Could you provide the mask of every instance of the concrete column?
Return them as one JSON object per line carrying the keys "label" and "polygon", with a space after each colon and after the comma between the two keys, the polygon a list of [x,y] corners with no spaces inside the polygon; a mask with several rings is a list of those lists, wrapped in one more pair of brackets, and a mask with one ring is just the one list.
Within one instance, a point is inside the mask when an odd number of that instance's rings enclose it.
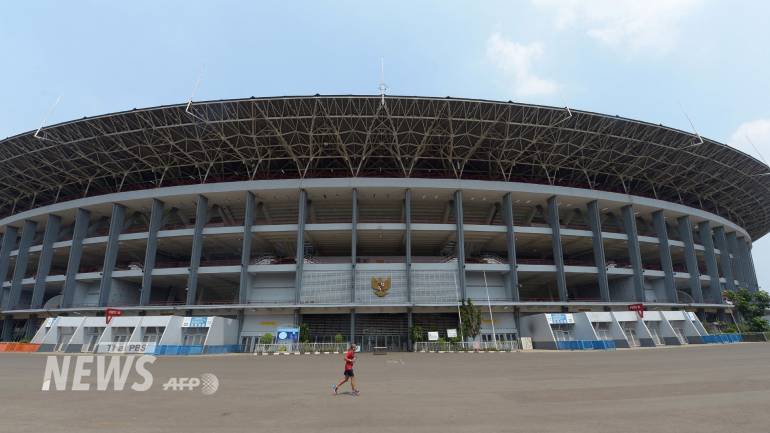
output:
{"label": "concrete column", "polygon": [[707,302],[722,303],[721,288],[719,280],[719,274],[714,245],[713,238],[709,221],[703,221],[698,224],[701,244],[704,246],[704,253],[707,270],[710,278],[709,296],[707,296]]}
{"label": "concrete column", "polygon": [[636,301],[641,302],[645,302],[644,283],[644,278],[638,236],[636,225],[636,219],[634,210],[632,205],[627,205],[622,207],[623,224],[628,240],[627,244],[631,263],[634,272],[633,281]]}
{"label": "concrete column", "polygon": [[751,256],[744,237],[736,237],[739,260],[739,263],[741,266],[745,284],[747,288],[751,290],[755,290],[755,285],[752,279],[752,273],[751,269],[752,265],[751,260]]}
{"label": "concrete column", "polygon": [[[742,239],[735,232],[735,241],[730,244],[730,249],[733,254],[735,266],[737,269],[738,279],[742,286],[750,290],[749,278],[746,271],[744,255],[741,247]],[[731,243],[730,238],[728,234],[728,243]]]}
{"label": "concrete column", "polygon": [[245,304],[248,302],[248,296],[250,288],[248,269],[251,257],[251,252],[252,234],[251,230],[253,225],[255,212],[255,197],[253,193],[249,192],[246,193],[243,232],[243,236],[241,256],[241,265],[238,298],[238,303]]}
{"label": "concrete column", "polygon": [[119,246],[119,237],[122,230],[125,214],[125,207],[119,204],[113,204],[110,222],[109,235],[103,265],[99,299],[99,306],[104,307],[108,305],[112,282],[112,274],[115,267]]}
{"label": "concrete column", "polygon": [[[405,233],[405,251],[406,273],[407,302],[412,303],[412,271],[411,236],[411,190],[408,188],[405,192],[404,203]],[[408,315],[411,321],[411,311]]]}
{"label": "concrete column", "polygon": [[514,309],[513,313],[516,330],[517,339],[521,342],[521,312],[519,307],[514,307]]}
{"label": "concrete column", "polygon": [[46,285],[46,279],[49,274],[53,256],[53,245],[58,239],[61,223],[61,218],[57,215],[49,214],[47,220],[43,240],[42,248],[38,264],[30,307],[35,310],[42,307]]}
{"label": "concrete column", "polygon": [[510,298],[513,302],[520,302],[519,288],[517,270],[516,248],[515,241],[515,235],[513,219],[512,198],[511,193],[506,193],[503,198],[503,216],[506,227],[506,237],[508,261],[509,266],[508,291]]}
{"label": "concrete column", "polygon": [[674,280],[674,276],[668,233],[663,211],[659,210],[653,213],[653,222],[656,230],[659,243],[660,260],[664,274],[664,285],[667,296],[669,302],[678,303],[678,296]]}
{"label": "concrete column", "polygon": [[350,314],[350,334],[349,343],[354,343],[355,341],[355,318],[356,314],[354,309],[351,309]]}
{"label": "concrete column", "polygon": [[35,315],[31,315],[27,320],[25,328],[25,338],[31,340],[34,336],[38,329],[41,323],[39,319]]}
{"label": "concrete column", "polygon": [[756,276],[756,272],[751,251],[752,248],[750,244],[747,240],[744,240],[743,243],[744,254],[746,262],[746,266],[749,278],[749,282],[751,289],[755,291],[759,289],[758,281]]}
{"label": "concrete column", "polygon": [[351,227],[351,281],[352,279],[350,298],[350,302],[354,303],[356,301],[355,297],[357,253],[357,237],[358,211],[357,188],[352,188],[352,204]]}
{"label": "concrete column", "polygon": [[456,225],[456,252],[458,263],[458,281],[461,300],[466,298],[465,260],[464,239],[463,206],[463,195],[461,189],[454,192],[454,201]]}
{"label": "concrete column", "polygon": [[186,302],[187,306],[196,304],[197,298],[198,268],[199,269],[203,245],[203,231],[204,227],[208,221],[208,201],[206,197],[198,194],[196,206],[196,218],[195,222],[188,279],[188,289]]}
{"label": "concrete column", "polygon": [[6,226],[6,230],[3,236],[0,248],[0,304],[2,306],[4,290],[1,285],[6,281],[10,260],[10,252],[15,249],[18,232],[18,228],[11,226]]}
{"label": "concrete column", "polygon": [[162,227],[164,214],[164,202],[153,198],[151,209],[151,213],[143,269],[142,285],[140,295],[140,305],[143,306],[149,305],[151,299],[152,285],[152,274],[155,267],[158,239],[158,233]]}
{"label": "concrete column", "polygon": [[743,274],[743,270],[741,261],[740,256],[738,252],[738,244],[737,237],[735,232],[731,232],[726,235],[727,239],[727,243],[729,252],[732,256],[731,262],[733,263],[733,268],[735,273],[734,277],[738,282],[739,287],[747,287],[745,278]]}
{"label": "concrete column", "polygon": [[558,201],[556,196],[553,196],[548,199],[547,206],[548,206],[547,215],[548,223],[552,230],[552,246],[554,261],[556,268],[556,280],[560,301],[564,302],[568,302],[568,293],[566,283],[566,278],[564,270],[564,264],[561,240],[560,239],[560,225]]}
{"label": "concrete column", "polygon": [[606,260],[603,241],[600,215],[598,202],[595,200],[588,203],[587,208],[587,215],[592,232],[592,236],[594,259],[597,270],[597,275],[601,298],[603,302],[610,302],[611,300],[608,281]]}
{"label": "concrete column", "polygon": [[79,208],[76,214],[73,231],[72,243],[70,251],[65,279],[62,291],[62,298],[61,307],[68,308],[72,306],[74,296],[76,281],[76,276],[79,270],[82,253],[82,245],[88,229],[90,220],[90,212],[84,209]]}
{"label": "concrete column", "polygon": [[685,246],[685,256],[687,269],[690,276],[689,284],[695,303],[703,303],[702,289],[700,283],[700,273],[698,268],[697,257],[695,252],[693,236],[691,224],[687,216],[682,216],[677,219],[680,235]]}
{"label": "concrete column", "polygon": [[724,228],[723,226],[713,228],[716,241],[716,246],[720,251],[720,263],[722,272],[721,274],[726,280],[725,286],[726,290],[735,291],[736,287],[734,281],[735,279],[732,270],[729,248]]}
{"label": "concrete column", "polygon": [[37,228],[37,224],[35,221],[25,220],[22,231],[22,235],[19,244],[17,256],[8,299],[3,299],[3,309],[15,309],[19,307],[22,288],[22,281],[26,272],[29,258],[29,249],[35,236]]}
{"label": "concrete column", "polygon": [[300,295],[303,275],[304,253],[304,235],[306,219],[307,203],[307,194],[305,190],[299,190],[298,215],[298,222],[296,248],[296,257],[295,294],[295,302],[300,303]]}
{"label": "concrete column", "polygon": [[2,325],[2,331],[0,335],[0,341],[7,342],[11,341],[12,337],[13,329],[15,324],[15,320],[10,317],[6,317],[3,321]]}
{"label": "concrete column", "polygon": [[407,350],[412,352],[413,348],[413,343],[414,343],[411,338],[411,330],[413,326],[413,312],[411,308],[407,308]]}

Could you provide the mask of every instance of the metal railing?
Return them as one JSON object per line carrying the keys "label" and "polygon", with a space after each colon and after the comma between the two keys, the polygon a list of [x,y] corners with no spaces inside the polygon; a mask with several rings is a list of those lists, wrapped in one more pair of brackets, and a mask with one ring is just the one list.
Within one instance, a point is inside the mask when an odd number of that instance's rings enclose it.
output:
{"label": "metal railing", "polygon": [[349,343],[311,343],[261,344],[259,343],[254,345],[253,353],[258,354],[291,353],[342,353],[349,347]]}
{"label": "metal railing", "polygon": [[458,342],[454,343],[450,342],[415,342],[413,345],[413,352],[482,352],[493,351],[510,352],[518,350],[519,346],[517,341],[499,341],[497,342]]}

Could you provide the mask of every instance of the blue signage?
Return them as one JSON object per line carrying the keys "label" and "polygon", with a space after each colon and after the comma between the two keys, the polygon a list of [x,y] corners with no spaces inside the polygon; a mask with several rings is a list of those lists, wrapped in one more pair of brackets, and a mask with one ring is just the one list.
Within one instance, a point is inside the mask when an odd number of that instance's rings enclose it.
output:
{"label": "blue signage", "polygon": [[299,338],[299,328],[287,327],[282,328],[277,328],[276,339],[277,343],[294,343],[298,342]]}

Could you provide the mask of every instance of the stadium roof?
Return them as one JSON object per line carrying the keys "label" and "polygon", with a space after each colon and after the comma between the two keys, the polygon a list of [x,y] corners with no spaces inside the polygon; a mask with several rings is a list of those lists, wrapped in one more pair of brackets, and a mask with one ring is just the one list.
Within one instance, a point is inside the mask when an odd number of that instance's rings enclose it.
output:
{"label": "stadium roof", "polygon": [[0,217],[55,202],[114,192],[186,184],[255,179],[333,177],[425,177],[504,180],[579,187],[651,197],[691,206],[715,213],[744,227],[755,239],[770,231],[770,179],[768,166],[729,146],[675,129],[624,118],[562,108],[493,101],[445,98],[386,96],[382,105],[380,96],[318,96],[282,97],[211,101],[139,109],[66,122],[0,140]]}

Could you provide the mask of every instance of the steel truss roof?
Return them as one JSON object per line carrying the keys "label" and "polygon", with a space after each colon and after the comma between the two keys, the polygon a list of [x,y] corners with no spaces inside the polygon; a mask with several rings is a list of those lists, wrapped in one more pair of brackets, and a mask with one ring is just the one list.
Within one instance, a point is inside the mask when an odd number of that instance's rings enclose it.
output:
{"label": "steel truss roof", "polygon": [[0,141],[0,217],[69,199],[115,192],[175,185],[254,179],[333,177],[425,177],[518,181],[613,191],[677,202],[718,214],[744,227],[755,239],[770,231],[770,176],[761,176],[770,171],[766,165],[726,145],[670,128],[622,118],[561,108],[468,99],[386,96],[384,106],[379,96],[309,96],[214,101],[140,109],[62,123]]}

